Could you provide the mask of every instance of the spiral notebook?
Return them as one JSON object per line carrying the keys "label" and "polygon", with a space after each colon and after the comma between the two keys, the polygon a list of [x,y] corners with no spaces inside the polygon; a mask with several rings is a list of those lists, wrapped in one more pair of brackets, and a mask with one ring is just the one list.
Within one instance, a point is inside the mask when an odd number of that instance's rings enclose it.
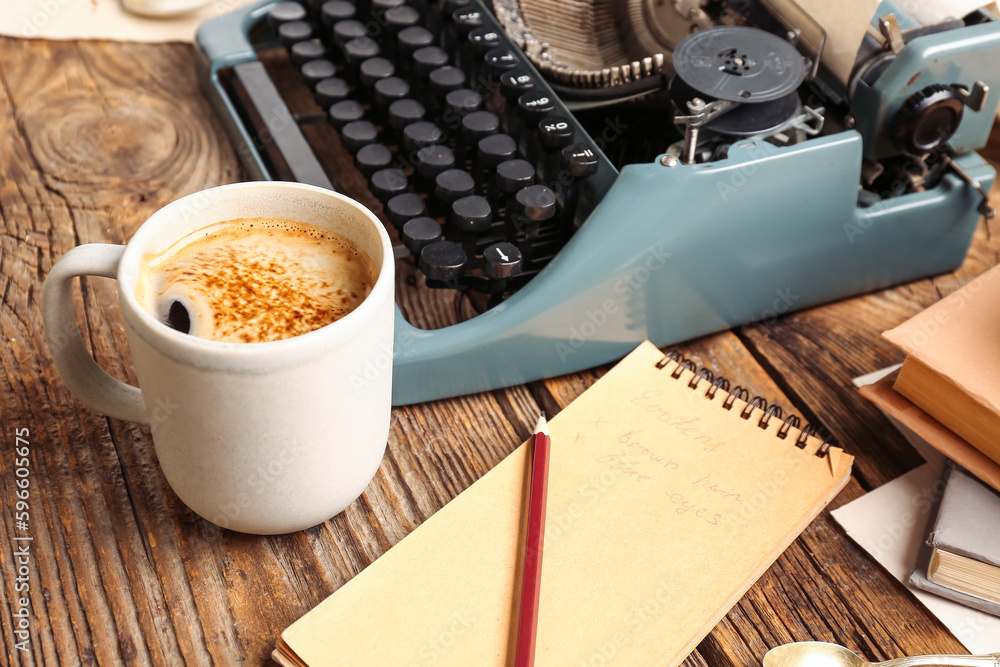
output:
{"label": "spiral notebook", "polygon": [[[853,457],[811,435],[812,429],[758,397],[676,355],[665,356],[646,341],[549,422],[552,445],[535,665],[619,664],[677,666],[847,482]],[[450,665],[504,666],[513,653],[528,460],[523,445],[342,588],[283,632],[273,656],[282,665]]]}

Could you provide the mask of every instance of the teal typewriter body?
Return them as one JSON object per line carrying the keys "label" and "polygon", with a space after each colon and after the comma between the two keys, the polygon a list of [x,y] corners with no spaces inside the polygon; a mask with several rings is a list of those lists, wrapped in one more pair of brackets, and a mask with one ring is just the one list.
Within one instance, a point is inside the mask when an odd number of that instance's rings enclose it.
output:
{"label": "teal typewriter body", "polygon": [[[702,98],[681,103],[662,122],[677,129],[676,146],[651,146],[648,161],[614,165],[602,150],[614,123],[587,124],[562,86],[550,86],[485,5],[461,3],[476,10],[494,45],[516,56],[518,71],[527,72],[547,98],[549,116],[570,125],[575,147],[589,146],[585,177],[572,180],[572,211],[553,181],[560,232],[523,232],[512,220],[535,224],[526,194],[503,199],[507,231],[518,236],[526,277],[505,274],[503,262],[488,260],[503,244],[484,249],[466,232],[452,234],[460,240],[442,249],[465,248],[464,273],[433,255],[410,227],[400,227],[411,251],[399,249],[400,261],[419,262],[431,285],[452,289],[481,288],[489,294],[489,307],[468,320],[437,330],[416,329],[397,309],[394,347],[372,366],[393,366],[393,404],[407,404],[499,388],[573,372],[617,360],[645,339],[662,346],[723,330],[771,320],[785,313],[955,269],[964,258],[981,215],[992,214],[983,196],[994,180],[994,171],[975,151],[985,145],[993,120],[1000,83],[1000,23],[985,13],[932,30],[907,27],[905,13],[885,2],[872,21],[892,11],[884,43],[875,45],[880,71],[857,78],[850,95],[822,82],[823,72],[798,84],[830,96],[823,107],[800,105],[796,122],[784,125],[784,136],[799,132],[797,141],[774,140],[775,132],[722,131],[713,144],[700,143],[727,113],[700,115]],[[252,178],[314,182],[331,187],[309,160],[273,152],[300,150],[294,120],[258,112],[256,126],[232,74],[293,30],[276,30],[272,2],[263,2],[204,23],[197,35],[203,84]],[[346,74],[356,63],[332,60],[331,73],[359,89],[360,112],[377,117],[375,101],[363,95],[363,82]],[[520,160],[530,152],[541,165],[546,152],[519,141]],[[800,121],[808,114],[827,117],[824,131]],[[437,219],[447,240],[454,226],[439,208]],[[915,157],[924,172],[897,166],[904,156]],[[369,126],[350,120],[339,128],[344,135]],[[305,6],[307,23],[329,28],[310,14],[319,8]],[[280,141],[261,132],[268,128],[286,134]],[[732,107],[723,94],[708,105]],[[422,19],[436,3],[421,3]],[[820,56],[803,57],[805,71]],[[559,237],[556,250],[541,241]],[[381,135],[385,119],[371,123]]]}

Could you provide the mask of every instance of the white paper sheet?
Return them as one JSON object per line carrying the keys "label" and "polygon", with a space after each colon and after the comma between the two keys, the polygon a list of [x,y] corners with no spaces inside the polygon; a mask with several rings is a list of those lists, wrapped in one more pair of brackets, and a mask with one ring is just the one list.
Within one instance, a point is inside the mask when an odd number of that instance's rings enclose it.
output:
{"label": "white paper sheet", "polygon": [[[228,13],[255,0],[211,0],[202,8],[175,17],[151,18],[132,13],[123,8],[121,0],[3,0],[3,7],[0,11],[0,34],[16,37],[56,39],[105,39],[136,42],[158,42],[177,41],[192,42],[198,26],[206,20]],[[177,0],[178,3],[189,4],[191,0]],[[170,0],[159,0],[161,6]]]}
{"label": "white paper sheet", "polygon": [[[850,538],[867,551],[893,576],[905,585],[916,560],[923,539],[928,529],[936,486],[943,469],[941,463],[928,463],[832,512],[832,516],[845,530]],[[1000,651],[1000,619],[923,591],[907,586],[921,603],[947,626],[959,641],[973,654],[982,654]]]}

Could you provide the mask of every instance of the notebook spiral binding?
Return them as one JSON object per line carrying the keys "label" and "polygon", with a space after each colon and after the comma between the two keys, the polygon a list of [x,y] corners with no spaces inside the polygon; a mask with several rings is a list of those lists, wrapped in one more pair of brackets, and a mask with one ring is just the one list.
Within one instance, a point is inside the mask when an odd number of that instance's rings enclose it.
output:
{"label": "notebook spiral binding", "polygon": [[[716,377],[712,371],[706,368],[698,369],[694,363],[675,351],[671,351],[656,363],[656,368],[661,370],[674,360],[678,365],[669,375],[674,379],[679,379],[685,370],[689,370],[694,374],[687,384],[688,388],[696,391],[703,380],[712,383],[705,391],[705,398],[712,400],[718,391],[729,392],[722,405],[726,410],[731,410],[737,398],[745,401],[746,405],[740,413],[741,418],[749,420],[755,408],[763,409],[763,414],[758,421],[758,426],[763,429],[767,429],[770,419],[782,419],[782,408],[774,404],[768,404],[767,400],[760,396],[751,396],[749,390],[738,385],[730,389],[730,381],[724,377]],[[775,435],[781,439],[786,439],[791,428],[800,428],[801,420],[797,415],[788,415]],[[810,423],[805,423],[795,443],[796,447],[804,449],[811,434],[819,437],[819,430]],[[821,458],[825,457],[834,443],[831,435],[827,434],[814,455]]]}

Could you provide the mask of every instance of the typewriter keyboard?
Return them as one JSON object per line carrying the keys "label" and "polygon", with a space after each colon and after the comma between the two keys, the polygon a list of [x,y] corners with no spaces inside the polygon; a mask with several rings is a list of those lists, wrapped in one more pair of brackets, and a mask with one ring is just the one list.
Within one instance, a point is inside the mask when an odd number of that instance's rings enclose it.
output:
{"label": "typewriter keyboard", "polygon": [[[311,122],[332,126],[372,196],[382,205],[383,219],[396,229],[398,255],[408,255],[431,287],[455,289],[475,297],[480,309],[495,306],[525,284],[554,257],[595,206],[612,168],[589,136],[479,3],[455,0],[312,0],[272,4],[259,31],[286,51],[288,81],[260,60],[234,65],[227,85],[237,110],[274,177],[333,188],[328,170],[303,131]],[[312,98],[313,113],[290,112],[285,90],[296,85]],[[282,121],[294,117],[296,127]]]}

